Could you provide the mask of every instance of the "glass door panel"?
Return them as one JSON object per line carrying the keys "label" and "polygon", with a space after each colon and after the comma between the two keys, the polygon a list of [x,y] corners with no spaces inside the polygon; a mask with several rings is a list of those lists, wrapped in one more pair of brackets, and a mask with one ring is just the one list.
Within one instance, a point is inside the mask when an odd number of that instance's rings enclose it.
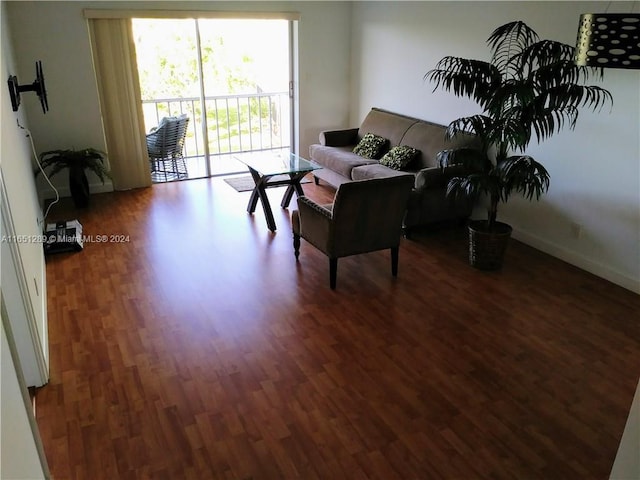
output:
{"label": "glass door panel", "polygon": [[210,164],[212,175],[245,171],[246,167],[233,159],[233,154],[278,149],[290,149],[289,48],[289,28],[287,20],[268,20],[198,19],[202,56],[203,78],[206,114],[208,125]]}
{"label": "glass door panel", "polygon": [[[198,60],[195,24],[194,19],[132,19],[146,133],[158,126],[163,117],[187,114],[189,121],[183,154],[189,179],[208,176],[205,161],[202,122],[202,107],[200,97],[200,81],[197,68]],[[156,180],[163,181],[162,174]],[[171,165],[166,166],[171,171]]]}
{"label": "glass door panel", "polygon": [[247,168],[233,157],[243,153],[276,150],[290,150],[291,141],[290,56],[289,22],[285,20],[223,19],[133,19],[133,30],[135,39],[146,132],[157,126],[163,117],[184,114],[189,115],[189,125],[185,142],[184,155],[189,178],[245,172]]}

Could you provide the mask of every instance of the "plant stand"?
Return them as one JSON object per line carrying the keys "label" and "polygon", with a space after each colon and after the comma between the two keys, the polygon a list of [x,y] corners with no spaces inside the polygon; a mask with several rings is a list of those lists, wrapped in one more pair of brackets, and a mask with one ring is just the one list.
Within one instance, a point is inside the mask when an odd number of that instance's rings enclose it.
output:
{"label": "plant stand", "polygon": [[76,208],[85,208],[89,206],[90,191],[87,177],[83,167],[74,166],[69,168],[69,186],[71,195]]}
{"label": "plant stand", "polygon": [[487,221],[471,221],[468,226],[469,236],[469,263],[475,268],[488,271],[494,270],[498,270],[502,267],[504,255],[511,235],[512,229],[510,225],[500,222],[496,222],[493,230],[488,232]]}

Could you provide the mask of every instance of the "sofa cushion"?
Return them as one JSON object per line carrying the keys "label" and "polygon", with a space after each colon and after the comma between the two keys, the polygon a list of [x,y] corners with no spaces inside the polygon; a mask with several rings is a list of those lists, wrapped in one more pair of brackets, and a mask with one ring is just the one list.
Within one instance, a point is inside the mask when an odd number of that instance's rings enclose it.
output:
{"label": "sofa cushion", "polygon": [[358,137],[361,138],[367,133],[373,133],[388,139],[390,148],[405,142],[401,142],[402,138],[412,124],[418,121],[417,119],[382,110],[373,107],[365,117],[358,131]]}
{"label": "sofa cushion", "polygon": [[464,146],[474,147],[477,143],[476,139],[468,135],[461,135],[452,140],[445,139],[446,127],[444,126],[424,121],[420,121],[412,125],[407,131],[402,139],[401,144],[411,146],[422,152],[418,155],[416,163],[419,168],[436,167],[440,166],[436,157],[438,152],[444,149],[457,148]]}
{"label": "sofa cushion", "polygon": [[416,157],[418,153],[417,149],[404,145],[392,147],[380,160],[380,164],[396,170],[404,170],[407,166],[411,164]]}
{"label": "sofa cushion", "polygon": [[351,179],[355,181],[360,180],[364,180],[376,178],[381,178],[406,175],[412,175],[412,174],[402,171],[392,169],[378,163],[373,164],[364,165],[353,168],[351,174]]}
{"label": "sofa cushion", "polygon": [[319,135],[319,140],[322,145],[338,147],[354,145],[358,143],[358,128],[353,128],[349,129],[329,130],[322,131]]}
{"label": "sofa cushion", "polygon": [[353,150],[353,153],[369,159],[377,159],[381,157],[388,143],[388,139],[372,133],[366,133]]}
{"label": "sofa cushion", "polygon": [[313,161],[317,163],[323,167],[333,171],[347,178],[351,178],[351,172],[354,167],[375,163],[379,163],[376,160],[366,159],[352,152],[353,146],[343,147],[332,147],[315,144],[310,146],[310,155]]}

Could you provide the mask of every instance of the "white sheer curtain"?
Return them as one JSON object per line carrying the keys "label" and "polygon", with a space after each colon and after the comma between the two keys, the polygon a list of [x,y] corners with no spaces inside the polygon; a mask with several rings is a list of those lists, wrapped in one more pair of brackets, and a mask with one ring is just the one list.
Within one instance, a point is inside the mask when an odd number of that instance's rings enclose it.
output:
{"label": "white sheer curtain", "polygon": [[89,28],[95,69],[109,161],[115,190],[122,190],[151,186],[151,179],[145,137],[144,122],[134,43],[130,18],[89,18]]}

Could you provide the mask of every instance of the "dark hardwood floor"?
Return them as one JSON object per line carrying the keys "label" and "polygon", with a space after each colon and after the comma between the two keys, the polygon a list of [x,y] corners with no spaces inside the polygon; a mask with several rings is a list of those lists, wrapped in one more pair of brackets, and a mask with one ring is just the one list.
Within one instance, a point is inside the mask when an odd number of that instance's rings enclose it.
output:
{"label": "dark hardwood floor", "polygon": [[[55,207],[49,220],[79,218],[87,236],[94,236],[82,252],[53,255],[47,258],[51,382],[37,391],[37,418],[51,471],[56,479],[518,479],[606,479],[609,475],[640,374],[639,296],[514,241],[509,247],[503,272],[484,273],[467,266],[465,230],[458,227],[419,232],[401,244],[399,278],[391,277],[389,252],[378,252],[339,260],[337,291],[328,289],[328,260],[303,240],[299,264],[294,260],[289,213],[278,206],[284,189],[269,189],[278,231],[269,233],[260,207],[252,217],[245,210],[250,193],[237,193],[220,179],[203,179],[93,196],[91,208],[77,213],[66,200]],[[304,185],[309,197],[327,201],[334,193],[325,186]]]}

